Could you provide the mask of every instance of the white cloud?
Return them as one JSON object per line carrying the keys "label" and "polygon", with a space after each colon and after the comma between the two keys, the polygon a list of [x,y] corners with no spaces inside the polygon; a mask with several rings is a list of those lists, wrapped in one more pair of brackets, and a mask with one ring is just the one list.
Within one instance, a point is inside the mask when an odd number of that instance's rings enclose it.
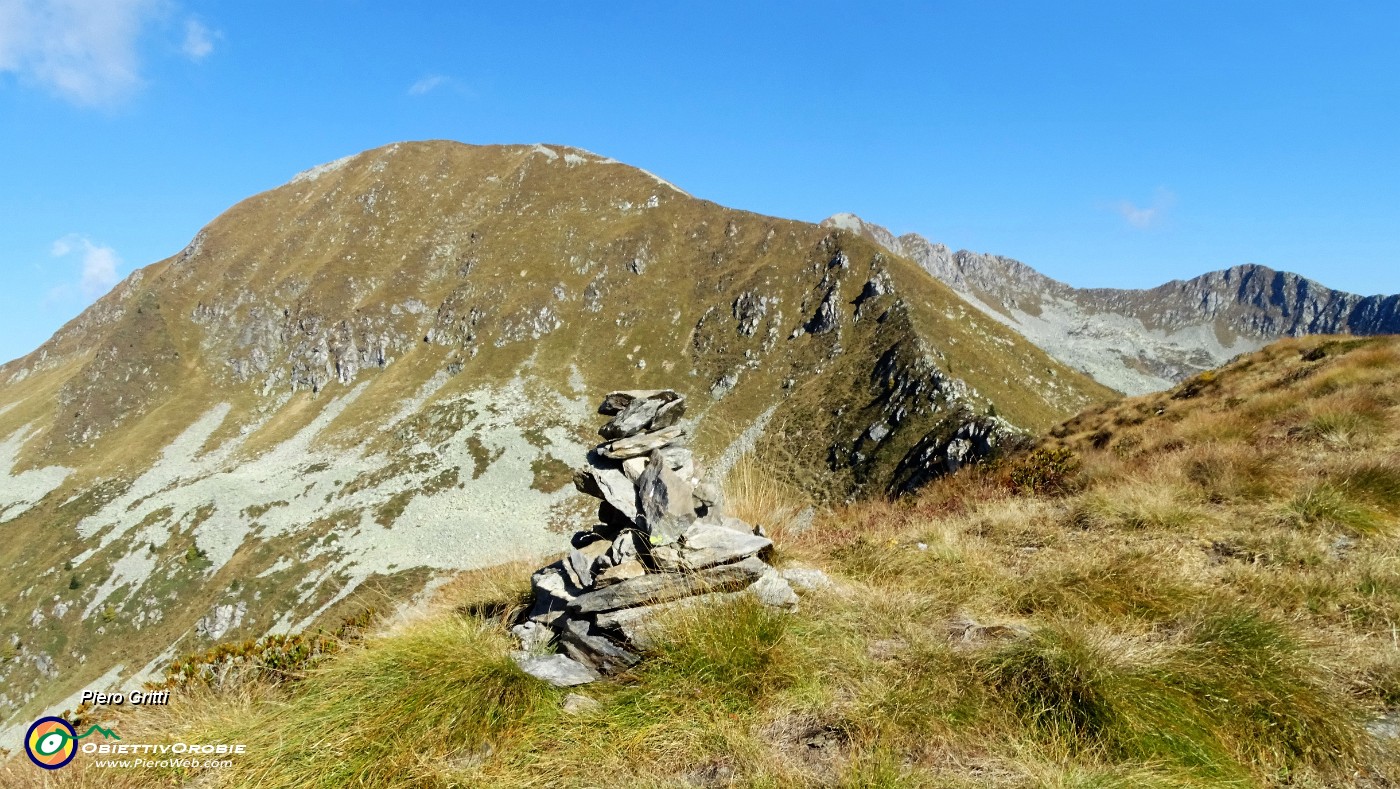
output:
{"label": "white cloud", "polygon": [[0,72],[12,72],[24,81],[40,84],[74,103],[87,106],[111,105],[123,100],[142,85],[138,45],[145,30],[162,16],[171,0],[0,0]]}
{"label": "white cloud", "polygon": [[[113,248],[95,243],[85,236],[77,234],[71,234],[52,242],[51,255],[55,258],[68,258],[80,252],[81,269],[76,285],[76,291],[89,301],[104,294],[120,281],[118,270],[122,261]],[[50,291],[50,298],[60,298],[73,294],[74,288],[73,284],[64,284]]]}
{"label": "white cloud", "polygon": [[213,52],[214,48],[214,41],[218,34],[208,28],[202,23],[194,19],[189,19],[186,23],[186,33],[182,48],[183,53],[193,61],[200,61]]}
{"label": "white cloud", "polygon": [[1167,212],[1175,203],[1176,197],[1171,191],[1164,188],[1158,188],[1154,194],[1153,200],[1146,206],[1139,206],[1130,201],[1124,200],[1114,204],[1113,208],[1118,213],[1134,228],[1145,230],[1158,226],[1164,219]]}
{"label": "white cloud", "polygon": [[414,83],[408,90],[408,94],[414,96],[427,94],[435,89],[451,83],[450,78],[442,75],[428,75]]}

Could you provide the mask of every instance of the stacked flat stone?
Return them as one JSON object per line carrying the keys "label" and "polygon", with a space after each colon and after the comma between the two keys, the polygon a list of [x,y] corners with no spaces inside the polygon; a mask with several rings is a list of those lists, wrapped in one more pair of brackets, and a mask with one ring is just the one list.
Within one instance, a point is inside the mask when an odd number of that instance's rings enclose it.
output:
{"label": "stacked flat stone", "polygon": [[706,605],[747,594],[770,606],[795,609],[798,598],[788,583],[761,556],[773,545],[761,530],[725,513],[722,490],[698,468],[679,422],[685,411],[685,398],[672,390],[612,392],[603,400],[598,413],[612,417],[598,432],[605,440],[587,455],[587,464],[575,472],[574,483],[580,491],[599,500],[598,524],[573,536],[573,551],[532,575],[533,606],[522,622],[512,628],[523,647],[514,657],[524,670],[560,686],[581,684],[635,665],[648,645],[647,626],[659,612],[682,606]]}

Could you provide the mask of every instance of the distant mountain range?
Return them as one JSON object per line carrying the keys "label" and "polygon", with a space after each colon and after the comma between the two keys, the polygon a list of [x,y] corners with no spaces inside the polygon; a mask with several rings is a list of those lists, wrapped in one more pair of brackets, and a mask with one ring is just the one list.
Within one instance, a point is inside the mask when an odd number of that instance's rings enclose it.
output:
{"label": "distant mountain range", "polygon": [[821,225],[852,231],[912,260],[986,314],[1008,326],[1061,361],[1126,394],[1140,394],[1167,388],[1177,381],[1286,336],[1339,333],[1370,335],[1400,333],[1400,296],[1361,296],[1332,289],[1299,275],[1250,264],[1205,274],[1189,280],[1175,280],[1147,290],[1076,288],[1046,276],[1014,259],[962,250],[956,252],[914,233],[897,236],[848,212],[826,219]]}

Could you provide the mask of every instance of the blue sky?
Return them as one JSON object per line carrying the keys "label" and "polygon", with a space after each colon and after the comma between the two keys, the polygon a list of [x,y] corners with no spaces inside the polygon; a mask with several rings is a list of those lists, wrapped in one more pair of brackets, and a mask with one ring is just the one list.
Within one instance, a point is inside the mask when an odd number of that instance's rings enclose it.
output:
{"label": "blue sky", "polygon": [[1249,261],[1295,271],[1356,293],[1400,291],[1400,3],[1195,2],[659,3],[376,3],[365,0],[0,0],[0,360],[27,353],[130,270],[173,254],[224,208],[316,164],[400,139],[448,138],[473,143],[550,142],[580,146],[651,170],[696,195],[732,206],[811,222],[841,210],[959,247],[1008,255],[1076,285],[1143,287]]}

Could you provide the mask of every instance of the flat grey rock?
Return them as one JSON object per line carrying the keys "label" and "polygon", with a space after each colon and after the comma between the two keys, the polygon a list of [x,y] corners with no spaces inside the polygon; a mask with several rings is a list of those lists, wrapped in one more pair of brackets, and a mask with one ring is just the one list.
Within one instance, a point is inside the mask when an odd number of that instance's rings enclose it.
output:
{"label": "flat grey rock", "polygon": [[705,593],[738,590],[750,585],[769,569],[768,565],[755,557],[750,557],[736,563],[716,566],[691,573],[674,572],[652,573],[580,595],[569,603],[569,610],[580,613],[594,613],[663,602]]}
{"label": "flat grey rock", "polygon": [[597,451],[601,456],[618,460],[622,460],[650,454],[654,450],[675,443],[685,435],[684,429],[679,426],[673,426],[654,432],[640,434],[606,443],[598,447]]}
{"label": "flat grey rock", "polygon": [[754,555],[771,546],[772,542],[765,538],[721,526],[696,523],[689,527],[680,538],[680,563],[683,568],[696,570]]}
{"label": "flat grey rock", "polygon": [[590,452],[588,459],[589,466],[577,469],[574,473],[574,483],[576,488],[587,495],[603,500],[627,517],[635,519],[637,512],[637,495],[633,480],[629,478],[618,463],[608,461]]}
{"label": "flat grey rock", "polygon": [[600,428],[599,433],[605,439],[618,439],[633,436],[647,429],[665,403],[659,399],[636,399],[631,402],[611,420]]}
{"label": "flat grey rock", "polygon": [[745,592],[734,592],[720,593],[716,592],[687,597],[669,602],[605,612],[597,615],[596,622],[600,629],[614,630],[620,634],[631,644],[641,649],[649,649],[655,645],[653,634],[657,617],[665,612],[717,605],[740,597]]}
{"label": "flat grey rock", "polygon": [[592,669],[562,654],[534,655],[524,652],[512,652],[511,656],[515,663],[526,673],[557,687],[570,687],[589,683],[599,679],[599,674]]}
{"label": "flat grey rock", "polygon": [[711,509],[701,520],[704,524],[719,527],[746,534],[759,534],[759,536],[766,536],[759,527],[754,526],[739,518],[730,515],[718,514]]}
{"label": "flat grey rock", "polygon": [[601,708],[601,703],[590,697],[575,693],[569,693],[564,698],[561,707],[563,712],[570,715],[580,715],[595,711]]}
{"label": "flat grey rock", "polygon": [[835,584],[825,572],[814,568],[802,567],[789,567],[780,571],[780,575],[794,588],[803,592],[809,592],[832,588]]}
{"label": "flat grey rock", "polygon": [[765,605],[790,611],[795,610],[800,602],[798,597],[789,584],[777,571],[771,569],[766,572],[747,590],[755,596],[759,602]]}

